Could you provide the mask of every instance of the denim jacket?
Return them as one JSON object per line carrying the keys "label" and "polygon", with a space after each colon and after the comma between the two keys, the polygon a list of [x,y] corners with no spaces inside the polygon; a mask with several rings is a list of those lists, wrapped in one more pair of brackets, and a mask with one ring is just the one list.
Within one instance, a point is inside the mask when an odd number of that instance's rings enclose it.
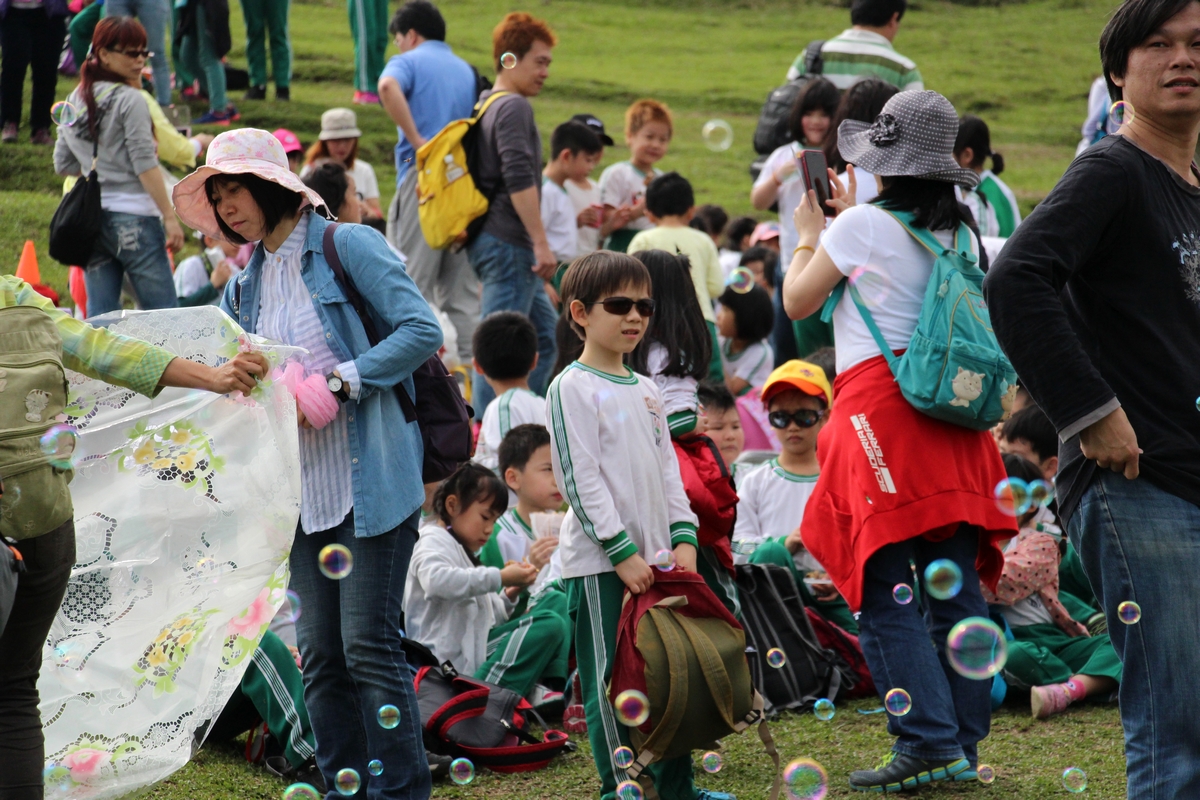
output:
{"label": "denim jacket", "polygon": [[[399,382],[413,396],[412,372],[442,347],[442,329],[403,265],[379,233],[366,226],[346,224],[336,230],[335,241],[342,264],[367,303],[377,331],[390,332],[377,346],[371,347],[361,322],[323,255],[323,235],[328,222],[313,212],[310,216],[300,273],[323,325],[330,348],[340,361],[354,361],[361,384],[357,400],[346,401],[353,487],[355,536],[370,537],[386,533],[399,525],[421,506],[425,498],[422,480],[423,447],[418,424],[406,422],[393,388]],[[257,332],[260,280],[265,248],[259,243],[244,271],[226,286],[221,305],[246,331]],[[240,285],[240,308],[236,302]]]}

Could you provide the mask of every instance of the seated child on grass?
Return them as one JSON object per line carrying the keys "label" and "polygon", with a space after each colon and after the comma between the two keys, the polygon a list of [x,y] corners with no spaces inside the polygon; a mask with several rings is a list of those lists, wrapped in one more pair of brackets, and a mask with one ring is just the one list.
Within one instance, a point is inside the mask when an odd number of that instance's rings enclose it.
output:
{"label": "seated child on grass", "polygon": [[745,439],[741,421],[733,396],[724,384],[702,381],[697,386],[697,394],[705,433],[716,445],[726,466],[736,482],[746,474],[738,468],[745,466],[736,461],[744,448]]}
{"label": "seated child on grass", "polygon": [[428,523],[422,528],[411,558],[403,606],[409,637],[428,646],[441,661],[450,661],[460,673],[509,688],[528,697],[549,666],[559,657],[570,632],[560,614],[535,606],[519,618],[509,619],[522,592],[538,578],[538,568],[526,562],[512,562],[501,568],[483,565],[476,554],[489,542],[495,523],[507,507],[507,489],[495,474],[478,464],[465,463],[438,488],[432,505],[445,527]]}
{"label": "seated child on grass", "polygon": [[475,370],[483,375],[495,394],[495,400],[489,404],[484,412],[474,458],[476,462],[495,470],[498,464],[497,451],[502,440],[513,427],[523,424],[545,424],[545,400],[530,390],[528,380],[538,361],[537,332],[529,318],[518,312],[502,311],[490,314],[476,327],[472,342]]}

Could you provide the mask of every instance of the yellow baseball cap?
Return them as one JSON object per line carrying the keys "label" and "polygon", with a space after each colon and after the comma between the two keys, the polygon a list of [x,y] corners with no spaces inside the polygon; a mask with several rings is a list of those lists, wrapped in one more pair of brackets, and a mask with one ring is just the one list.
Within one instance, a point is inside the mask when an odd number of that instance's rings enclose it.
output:
{"label": "yellow baseball cap", "polygon": [[761,390],[762,400],[765,406],[773,396],[786,389],[795,389],[812,396],[825,397],[828,406],[832,406],[832,390],[823,368],[808,362],[794,359],[786,362],[771,372]]}

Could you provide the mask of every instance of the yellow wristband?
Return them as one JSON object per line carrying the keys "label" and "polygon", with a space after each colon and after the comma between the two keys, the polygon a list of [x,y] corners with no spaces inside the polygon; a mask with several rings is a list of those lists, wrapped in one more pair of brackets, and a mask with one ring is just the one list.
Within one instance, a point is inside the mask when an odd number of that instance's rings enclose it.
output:
{"label": "yellow wristband", "polygon": [[798,245],[793,252],[793,256],[801,250],[807,250],[811,252],[815,255],[815,250],[813,247],[805,245]]}

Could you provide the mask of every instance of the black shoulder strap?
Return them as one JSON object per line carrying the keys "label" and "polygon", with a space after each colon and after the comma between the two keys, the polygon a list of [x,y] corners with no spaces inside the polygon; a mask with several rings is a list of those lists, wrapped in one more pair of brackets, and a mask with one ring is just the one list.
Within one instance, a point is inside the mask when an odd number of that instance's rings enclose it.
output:
{"label": "black shoulder strap", "polygon": [[823,73],[823,63],[822,50],[825,40],[814,40],[806,47],[804,60],[806,73],[814,75],[819,75]]}

